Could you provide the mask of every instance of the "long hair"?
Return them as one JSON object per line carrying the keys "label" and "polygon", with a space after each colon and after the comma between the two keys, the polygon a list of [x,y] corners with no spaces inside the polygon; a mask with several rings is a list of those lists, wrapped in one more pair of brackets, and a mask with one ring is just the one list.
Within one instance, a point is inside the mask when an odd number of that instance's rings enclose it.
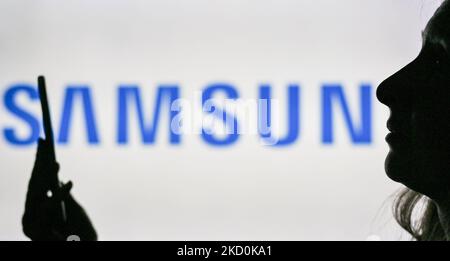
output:
{"label": "long hair", "polygon": [[393,210],[394,216],[399,225],[411,235],[413,240],[422,241],[446,241],[446,236],[443,227],[442,227],[439,219],[437,205],[427,197],[415,191],[405,188],[398,193],[393,205]]}

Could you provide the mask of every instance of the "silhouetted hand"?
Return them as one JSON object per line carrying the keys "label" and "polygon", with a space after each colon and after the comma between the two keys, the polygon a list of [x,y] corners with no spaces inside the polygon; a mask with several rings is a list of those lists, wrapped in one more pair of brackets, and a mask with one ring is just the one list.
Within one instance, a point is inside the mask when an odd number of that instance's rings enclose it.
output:
{"label": "silhouetted hand", "polygon": [[[70,193],[72,186],[72,181],[55,187],[55,180],[57,183],[57,174],[59,171],[59,164],[50,157],[50,144],[39,138],[36,160],[29,183],[25,206],[25,212],[22,219],[23,231],[32,241],[65,241],[69,236],[74,235],[78,237],[83,241],[92,241],[97,240],[97,235],[93,226],[85,211],[75,200]],[[61,201],[64,201],[65,211],[67,217],[65,221],[62,217]]]}

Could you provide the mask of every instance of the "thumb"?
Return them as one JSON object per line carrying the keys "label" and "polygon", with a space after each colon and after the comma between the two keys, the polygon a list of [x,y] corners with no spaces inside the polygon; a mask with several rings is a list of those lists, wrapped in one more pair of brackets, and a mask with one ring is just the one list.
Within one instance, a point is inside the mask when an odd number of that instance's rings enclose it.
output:
{"label": "thumb", "polygon": [[63,196],[64,195],[68,195],[70,192],[73,186],[73,185],[72,181],[68,181],[68,182],[62,185],[60,189]]}
{"label": "thumb", "polygon": [[58,187],[58,193],[56,194],[57,196],[57,200],[65,200],[69,197],[71,189],[72,189],[73,185],[72,181],[70,181],[64,184],[63,182],[62,185],[59,189]]}

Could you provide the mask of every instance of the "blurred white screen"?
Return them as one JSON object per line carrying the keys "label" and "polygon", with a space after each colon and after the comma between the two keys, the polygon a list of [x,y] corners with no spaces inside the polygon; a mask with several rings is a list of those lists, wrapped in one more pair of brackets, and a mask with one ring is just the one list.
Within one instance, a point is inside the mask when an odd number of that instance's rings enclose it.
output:
{"label": "blurred white screen", "polygon": [[[440,1],[384,0],[276,0],[196,0],[50,1],[0,0],[0,7],[0,237],[5,240],[25,240],[21,227],[27,184],[33,165],[36,148],[35,143],[19,146],[6,137],[5,130],[12,129],[20,140],[30,136],[30,125],[8,109],[7,92],[19,85],[36,86],[36,77],[41,74],[46,75],[55,135],[60,135],[68,87],[83,86],[89,89],[98,141],[90,144],[81,99],[75,99],[66,144],[57,143],[57,157],[61,166],[60,179],[74,181],[73,194],[90,215],[101,240],[331,240],[401,239],[401,231],[392,220],[390,209],[391,195],[400,187],[385,176],[383,166],[388,148],[384,141],[388,110],[376,100],[375,91],[381,81],[416,57],[421,47],[421,31]],[[263,146],[255,133],[242,133],[233,144],[218,146],[208,143],[199,132],[183,134],[178,145],[170,142],[167,108],[163,105],[153,144],[143,144],[135,108],[130,104],[129,139],[126,144],[118,144],[118,86],[138,85],[146,124],[152,122],[158,86],[167,85],[177,86],[180,98],[186,99],[195,109],[202,108],[197,98],[207,87],[219,83],[230,84],[242,100],[258,99],[259,86],[270,83],[273,97],[279,99],[280,109],[272,114],[279,122],[281,137],[287,132],[287,86],[296,83],[300,88],[298,137],[290,144],[281,147]],[[362,128],[361,84],[369,85],[370,126],[366,124],[371,139],[361,144],[353,140],[339,102],[332,102],[332,143],[323,141],[324,121],[323,86],[331,84],[340,85],[356,131]],[[14,103],[40,121],[39,101],[18,94]],[[240,126],[257,119],[238,119]]]}

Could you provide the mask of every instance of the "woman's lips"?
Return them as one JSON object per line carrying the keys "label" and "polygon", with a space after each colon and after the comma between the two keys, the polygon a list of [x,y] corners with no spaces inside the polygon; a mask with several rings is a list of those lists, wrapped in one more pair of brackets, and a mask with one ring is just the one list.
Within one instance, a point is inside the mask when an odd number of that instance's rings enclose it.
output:
{"label": "woman's lips", "polygon": [[396,132],[391,132],[386,135],[385,139],[391,148],[402,148],[409,147],[409,145],[410,139],[406,136],[400,133]]}
{"label": "woman's lips", "polygon": [[[390,146],[393,145],[397,147],[408,147],[411,141],[410,128],[409,124],[407,124],[407,122],[399,120],[398,116],[394,117],[391,115],[388,120],[386,124],[386,126],[390,133],[389,132],[385,138],[386,141]],[[404,118],[406,117],[401,117]]]}
{"label": "woman's lips", "polygon": [[395,139],[396,134],[392,132],[391,132],[387,134],[385,138],[385,139],[387,143],[391,143],[392,141],[396,139],[396,137]]}

